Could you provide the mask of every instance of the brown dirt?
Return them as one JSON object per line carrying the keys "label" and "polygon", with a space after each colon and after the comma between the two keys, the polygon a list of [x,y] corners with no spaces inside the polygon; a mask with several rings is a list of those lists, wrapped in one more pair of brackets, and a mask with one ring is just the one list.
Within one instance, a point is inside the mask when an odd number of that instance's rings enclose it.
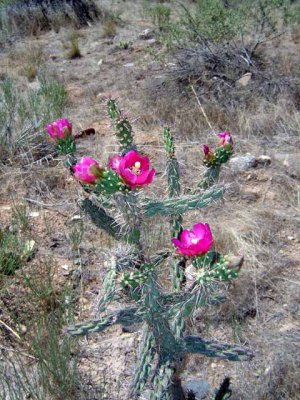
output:
{"label": "brown dirt", "polygon": [[[271,166],[253,169],[244,173],[233,174],[228,167],[223,170],[222,180],[229,185],[224,201],[207,208],[204,212],[191,212],[186,223],[204,219],[211,224],[220,251],[245,255],[245,263],[240,278],[229,288],[228,303],[216,310],[205,310],[198,313],[191,328],[194,333],[224,341],[246,344],[253,349],[256,358],[251,362],[239,364],[190,356],[184,378],[199,377],[206,379],[214,387],[218,387],[224,376],[233,377],[233,399],[297,399],[296,373],[299,354],[299,262],[300,257],[299,212],[299,180],[289,177],[281,163],[272,159]],[[113,40],[102,38],[100,23],[82,30],[82,36],[79,40],[82,58],[69,61],[65,58],[62,42],[67,32],[63,30],[59,33],[50,32],[35,38],[29,38],[15,45],[21,48],[33,42],[43,47],[48,71],[68,85],[69,101],[66,117],[73,121],[76,131],[93,127],[97,134],[79,140],[79,154],[97,157],[103,163],[116,148],[112,129],[106,115],[105,100],[110,96],[117,96],[123,109],[127,109],[131,120],[137,118],[134,124],[137,141],[150,156],[158,171],[158,177],[150,192],[164,194],[164,163],[160,127],[152,123],[157,119],[143,104],[145,82],[155,71],[157,63],[153,61],[144,41],[138,39],[137,34],[150,25],[142,16],[140,2],[113,2],[112,7],[120,10],[124,26],[117,29],[117,36]],[[72,225],[71,218],[78,214],[77,199],[84,195],[77,184],[65,174],[62,164],[57,165],[25,168],[9,166],[2,169],[0,192],[1,225],[8,226],[11,218],[11,198],[27,205],[28,212],[39,211],[39,216],[29,218],[32,236],[36,242],[38,251],[33,260],[24,265],[25,272],[39,267],[45,258],[51,258],[54,268],[57,289],[73,274],[73,256],[68,236]],[[103,333],[79,340],[80,368],[83,376],[88,376],[92,385],[100,384],[104,374],[116,399],[124,398],[133,368],[139,332],[125,333],[119,328],[112,327]],[[96,230],[84,216],[85,228],[84,239],[80,246],[81,273],[75,317],[79,321],[94,318],[97,299],[106,270],[105,261],[115,246],[104,234]],[[186,186],[190,188],[204,170],[201,164],[201,143],[207,139],[208,133],[195,135],[192,142],[176,131],[178,139],[178,156]],[[16,330],[15,322],[10,318],[8,310],[18,312],[22,323],[30,330],[28,316],[33,312],[22,303],[24,295],[18,271],[9,290],[9,298],[0,296],[0,318]],[[19,75],[17,65],[11,66],[9,50],[0,58],[0,73],[15,76],[21,88],[31,87],[25,78]],[[258,157],[262,153],[260,142],[237,135],[235,140],[240,150],[249,151]],[[0,341],[9,347],[17,345],[11,335],[0,326]],[[116,50],[116,45],[123,40],[133,41],[133,48],[129,50]],[[289,152],[294,144],[280,140],[281,151]],[[296,395],[290,397],[283,397],[286,390]],[[160,50],[160,44],[154,44],[151,51]]]}

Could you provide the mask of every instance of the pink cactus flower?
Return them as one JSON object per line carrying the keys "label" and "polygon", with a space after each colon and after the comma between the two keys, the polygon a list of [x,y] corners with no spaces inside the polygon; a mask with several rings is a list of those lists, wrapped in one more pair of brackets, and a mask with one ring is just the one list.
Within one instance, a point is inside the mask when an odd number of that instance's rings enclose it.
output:
{"label": "pink cactus flower", "polygon": [[77,164],[72,167],[72,169],[74,173],[74,177],[78,180],[82,182],[82,183],[93,184],[102,176],[103,169],[99,166],[98,162],[93,159],[89,157],[83,157]]}
{"label": "pink cactus flower", "polygon": [[150,164],[148,156],[141,156],[137,151],[131,150],[123,156],[116,155],[111,158],[108,165],[109,167],[117,172],[128,186],[133,189],[139,187],[146,186],[152,182],[156,171],[153,169],[150,170]]}
{"label": "pink cactus flower", "polygon": [[64,139],[72,135],[72,125],[68,119],[60,119],[50,124],[48,124],[46,128],[49,134],[52,138],[56,140],[59,139]]}
{"label": "pink cactus flower", "polygon": [[222,132],[218,134],[218,135],[220,139],[219,146],[231,145],[229,146],[232,147],[233,147],[233,140],[231,134],[232,133],[226,132]]}
{"label": "pink cactus flower", "polygon": [[213,240],[212,235],[209,224],[205,223],[198,223],[193,226],[193,229],[189,230],[183,230],[180,235],[180,239],[173,238],[172,240],[173,244],[177,247],[177,251],[181,254],[185,256],[192,256],[203,255],[209,251],[213,244]]}
{"label": "pink cactus flower", "polygon": [[208,145],[203,145],[204,159],[207,161],[209,161],[213,159],[215,155],[214,156],[214,152],[210,149]]}

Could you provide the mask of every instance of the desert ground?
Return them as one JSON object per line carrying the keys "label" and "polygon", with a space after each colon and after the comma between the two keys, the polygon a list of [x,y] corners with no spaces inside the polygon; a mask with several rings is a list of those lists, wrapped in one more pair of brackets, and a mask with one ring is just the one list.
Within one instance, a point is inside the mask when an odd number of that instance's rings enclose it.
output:
{"label": "desert ground", "polygon": [[[89,129],[93,134],[82,134],[77,141],[78,155],[96,158],[102,165],[117,149],[117,142],[106,108],[107,98],[115,98],[132,123],[137,144],[149,157],[157,172],[155,181],[145,189],[146,195],[164,198],[167,194],[162,128],[168,125],[175,136],[177,154],[184,193],[188,193],[204,173],[202,144],[215,144],[215,133],[222,131],[231,131],[234,141],[234,156],[221,170],[220,183],[226,188],[224,197],[202,210],[192,210],[184,219],[188,227],[195,221],[207,221],[213,230],[216,246],[221,253],[245,257],[238,279],[225,288],[226,301],[217,307],[201,307],[187,325],[187,330],[193,334],[248,346],[254,353],[253,360],[238,363],[195,355],[188,356],[182,377],[183,387],[193,380],[216,390],[226,376],[231,378],[232,400],[297,400],[300,395],[299,309],[300,209],[300,124],[299,27],[262,44],[249,78],[239,65],[220,73],[190,63],[186,73],[183,60],[189,61],[185,46],[170,50],[147,11],[144,1],[95,1],[111,15],[79,28],[70,25],[13,38],[2,45],[0,55],[0,79],[2,83],[8,78],[14,83],[15,96],[29,100],[27,95],[41,89],[40,73],[57,81],[65,88],[66,98],[62,117],[70,119],[76,135]],[[4,399],[125,399],[130,385],[141,335],[140,324],[128,330],[116,325],[98,334],[70,339],[66,333],[67,324],[97,318],[97,306],[110,258],[127,250],[91,223],[89,217],[80,210],[79,202],[87,195],[64,167],[64,157],[57,153],[44,128],[37,123],[25,145],[0,146],[0,232],[15,236],[14,246],[28,246],[26,257],[10,249],[10,254],[16,254],[18,267],[10,274],[4,268],[7,250],[0,249],[0,317],[0,397]],[[161,246],[171,249],[166,221],[153,218],[148,246],[157,251]],[[177,18],[178,2],[163,3],[172,8],[171,18]],[[217,80],[227,73],[230,78],[216,88]],[[72,44],[78,47],[79,54],[71,56]],[[246,165],[240,165],[246,155],[252,161]],[[15,132],[22,130],[18,121],[14,126]],[[195,86],[197,93],[189,89],[189,83]],[[115,302],[108,306],[114,308],[121,306]],[[190,8],[195,3],[186,2]]]}

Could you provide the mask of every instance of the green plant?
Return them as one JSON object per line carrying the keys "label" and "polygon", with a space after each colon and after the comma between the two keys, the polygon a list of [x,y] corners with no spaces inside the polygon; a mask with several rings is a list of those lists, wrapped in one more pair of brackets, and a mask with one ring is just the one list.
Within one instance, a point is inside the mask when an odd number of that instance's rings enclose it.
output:
{"label": "green plant", "polygon": [[167,30],[170,22],[171,13],[172,9],[170,7],[163,4],[155,4],[157,5],[150,6],[148,10],[148,12],[151,18],[153,25],[154,25],[161,31]]}
{"label": "green plant", "polygon": [[[140,155],[134,142],[133,129],[128,119],[120,110],[115,100],[108,99],[108,113],[113,122],[119,145],[119,153],[111,158],[106,168],[100,167],[96,160],[86,157],[77,162],[75,152],[75,146],[69,146],[75,153],[71,154],[69,149],[65,149],[67,156],[66,165],[90,196],[82,202],[82,209],[90,216],[93,223],[114,238],[130,246],[128,253],[120,257],[113,256],[103,284],[103,291],[98,304],[100,316],[97,320],[72,326],[68,329],[69,335],[78,336],[101,331],[113,324],[119,324],[125,327],[138,323],[143,323],[144,333],[130,394],[130,398],[139,398],[147,385],[151,388],[150,400],[176,399],[182,391],[178,371],[184,368],[184,361],[186,353],[195,353],[235,361],[252,359],[253,354],[249,349],[224,343],[219,343],[196,336],[187,335],[185,331],[185,321],[193,315],[195,309],[208,304],[219,304],[223,301],[218,291],[218,283],[231,281],[236,278],[243,261],[231,268],[228,258],[213,250],[211,232],[208,224],[196,224],[191,231],[183,230],[183,216],[187,211],[201,209],[222,196],[224,189],[215,186],[221,165],[229,160],[233,150],[231,134],[225,132],[219,133],[220,143],[214,152],[206,146],[204,152],[207,172],[192,194],[183,196],[180,181],[180,169],[175,153],[175,140],[169,128],[163,130],[164,145],[167,157],[167,184],[169,195],[167,199],[152,199],[141,195],[138,189],[151,183],[155,173],[155,169],[150,169],[148,157]],[[149,230],[147,219],[160,216],[168,217],[172,241],[177,246],[178,254],[169,249],[161,249],[152,255],[147,253],[147,244],[144,240],[144,229]],[[161,289],[157,283],[162,264],[169,263],[171,279],[168,288]],[[125,295],[132,306],[108,312],[106,307],[114,300],[121,300]],[[186,285],[186,267],[190,261],[194,270],[192,283]],[[198,248],[200,241],[205,248]]]}
{"label": "green plant", "polygon": [[121,41],[118,46],[121,50],[127,50],[132,48],[133,43],[130,41]]}
{"label": "green plant", "polygon": [[45,125],[49,120],[59,118],[62,114],[66,106],[67,94],[66,90],[63,84],[55,80],[46,78],[45,74],[39,75],[40,88],[36,90],[30,90],[22,96],[17,96],[17,89],[12,79],[8,78],[0,83],[0,145],[11,155],[22,154],[28,163],[31,158],[35,156],[31,149],[34,147],[36,153],[41,145],[39,140],[42,131]]}

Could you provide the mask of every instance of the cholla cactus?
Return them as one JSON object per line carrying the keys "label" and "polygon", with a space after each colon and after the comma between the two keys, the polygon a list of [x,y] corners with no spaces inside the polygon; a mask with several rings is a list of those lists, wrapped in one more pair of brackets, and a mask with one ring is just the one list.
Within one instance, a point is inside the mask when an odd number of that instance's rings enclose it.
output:
{"label": "cholla cactus", "polygon": [[[103,286],[103,292],[99,301],[99,319],[69,327],[68,331],[69,335],[78,336],[102,331],[113,323],[127,326],[138,323],[143,324],[143,335],[129,396],[132,399],[139,399],[145,389],[150,389],[149,400],[167,400],[183,398],[179,373],[183,368],[184,355],[188,353],[199,353],[207,356],[237,361],[250,360],[254,354],[248,349],[238,346],[220,343],[185,334],[185,321],[192,316],[195,309],[207,304],[219,304],[222,299],[218,298],[215,288],[219,282],[227,282],[237,278],[240,265],[232,270],[226,257],[215,251],[213,237],[210,227],[207,223],[197,222],[191,230],[183,229],[183,215],[190,210],[201,209],[222,196],[224,190],[215,186],[221,165],[228,160],[233,152],[233,142],[230,134],[224,132],[219,134],[220,142],[215,152],[204,146],[204,164],[208,167],[204,178],[190,195],[181,195],[180,174],[179,165],[175,155],[175,144],[173,136],[168,128],[164,128],[163,135],[167,159],[167,175],[169,199],[151,199],[143,197],[142,190],[146,185],[150,185],[155,177],[155,169],[150,167],[148,156],[138,152],[133,140],[132,128],[127,118],[123,117],[116,102],[110,98],[108,102],[108,113],[113,122],[121,151],[110,159],[106,167],[100,167],[97,161],[86,157],[77,162],[74,155],[69,156],[70,171],[81,183],[83,188],[90,196],[82,202],[82,207],[96,226],[104,230],[115,239],[124,243],[125,253],[112,255]],[[148,219],[158,215],[168,217],[170,224],[170,239],[175,247],[161,251],[150,256],[145,253],[141,232]],[[172,280],[172,289],[170,293],[163,293],[156,284],[161,265],[166,262],[170,264]],[[125,296],[136,305],[107,313],[107,305],[114,300],[122,300]],[[192,268],[193,283],[186,285],[186,267],[189,263]]]}

